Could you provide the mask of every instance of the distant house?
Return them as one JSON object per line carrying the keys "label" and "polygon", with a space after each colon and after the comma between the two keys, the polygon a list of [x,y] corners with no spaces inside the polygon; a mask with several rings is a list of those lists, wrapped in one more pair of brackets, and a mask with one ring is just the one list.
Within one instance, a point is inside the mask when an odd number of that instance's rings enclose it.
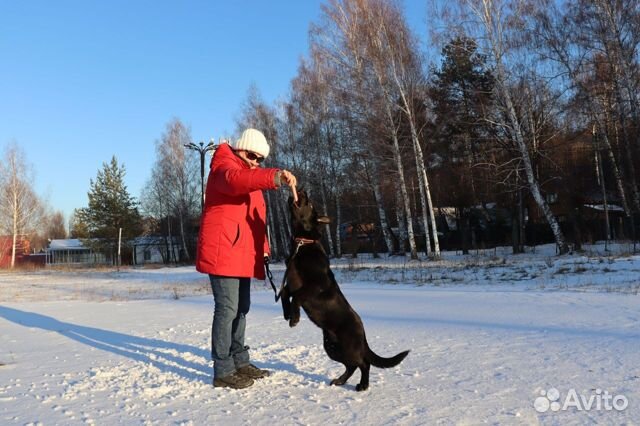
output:
{"label": "distant house", "polygon": [[112,262],[109,258],[102,253],[95,252],[90,248],[83,245],[82,241],[78,239],[57,239],[51,241],[46,252],[46,261],[47,265],[65,264],[82,265],[107,264]]}
{"label": "distant house", "polygon": [[373,234],[375,234],[377,229],[375,224],[371,222],[367,223],[353,223],[349,222],[347,223],[342,223],[340,226],[340,236],[343,241],[355,238],[364,240],[371,239]]}
{"label": "distant house", "polygon": [[174,263],[182,260],[183,253],[183,249],[178,237],[151,236],[135,237],[131,242],[133,249],[133,264],[136,265],[158,263]]}

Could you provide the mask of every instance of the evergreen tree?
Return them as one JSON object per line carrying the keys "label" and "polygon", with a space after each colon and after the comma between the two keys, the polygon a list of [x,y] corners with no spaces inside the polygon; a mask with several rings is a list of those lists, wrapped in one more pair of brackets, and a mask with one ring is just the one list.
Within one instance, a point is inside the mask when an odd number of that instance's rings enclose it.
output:
{"label": "evergreen tree", "polygon": [[89,201],[88,206],[77,210],[77,220],[86,226],[91,240],[86,243],[95,249],[107,250],[111,252],[112,256],[116,253],[119,233],[119,229],[122,228],[122,242],[125,247],[127,241],[141,233],[142,223],[137,201],[130,195],[124,182],[126,172],[124,165],[119,165],[114,155],[109,163],[103,163],[102,170],[98,171],[96,180],[90,180],[90,190],[88,194]]}
{"label": "evergreen tree", "polygon": [[434,79],[430,92],[434,110],[438,140],[442,144],[446,144],[444,156],[454,163],[466,162],[474,159],[474,154],[482,148],[480,146],[489,132],[486,119],[490,109],[491,95],[493,87],[493,80],[487,65],[487,58],[478,51],[475,41],[467,37],[459,36],[452,40],[444,47],[442,52],[443,58],[441,68],[434,72]]}
{"label": "evergreen tree", "polygon": [[487,144],[491,130],[490,119],[492,98],[493,78],[487,64],[487,58],[479,52],[475,41],[468,37],[460,36],[451,40],[442,50],[442,63],[440,69],[434,70],[434,77],[430,92],[434,115],[434,150],[442,163],[442,170],[446,171],[439,181],[441,193],[440,200],[448,205],[456,207],[463,253],[467,254],[474,239],[471,223],[471,207],[486,202],[487,191],[483,189],[483,181],[487,180],[476,165],[488,162],[481,156],[489,154]]}
{"label": "evergreen tree", "polygon": [[69,220],[69,237],[75,239],[85,239],[90,238],[90,235],[88,227],[86,223],[82,222],[81,209],[74,209],[74,210]]}

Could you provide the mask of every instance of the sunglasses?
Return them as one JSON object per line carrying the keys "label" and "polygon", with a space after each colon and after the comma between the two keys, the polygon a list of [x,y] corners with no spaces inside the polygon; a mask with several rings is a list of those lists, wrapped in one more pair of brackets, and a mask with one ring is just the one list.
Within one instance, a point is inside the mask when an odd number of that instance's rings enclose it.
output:
{"label": "sunglasses", "polygon": [[250,151],[245,151],[245,155],[248,160],[258,162],[256,163],[261,164],[265,159],[265,158],[254,153]]}

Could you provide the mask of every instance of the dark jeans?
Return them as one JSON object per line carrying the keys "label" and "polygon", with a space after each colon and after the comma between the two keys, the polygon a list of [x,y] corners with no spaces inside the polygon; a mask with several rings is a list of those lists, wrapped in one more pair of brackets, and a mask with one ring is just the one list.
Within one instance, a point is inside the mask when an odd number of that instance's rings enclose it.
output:
{"label": "dark jeans", "polygon": [[234,373],[236,369],[249,364],[249,346],[244,346],[246,321],[245,317],[250,307],[250,278],[237,278],[209,275],[215,304],[212,328],[212,358],[214,362],[214,378],[222,378]]}

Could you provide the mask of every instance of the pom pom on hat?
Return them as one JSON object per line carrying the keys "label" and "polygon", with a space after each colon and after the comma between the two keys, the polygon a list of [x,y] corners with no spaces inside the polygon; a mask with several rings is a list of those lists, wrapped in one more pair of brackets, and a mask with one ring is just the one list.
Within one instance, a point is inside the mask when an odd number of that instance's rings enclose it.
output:
{"label": "pom pom on hat", "polygon": [[235,150],[244,150],[253,152],[262,156],[265,158],[269,155],[270,147],[263,133],[253,128],[249,128],[244,131],[239,139],[232,144],[232,148]]}

